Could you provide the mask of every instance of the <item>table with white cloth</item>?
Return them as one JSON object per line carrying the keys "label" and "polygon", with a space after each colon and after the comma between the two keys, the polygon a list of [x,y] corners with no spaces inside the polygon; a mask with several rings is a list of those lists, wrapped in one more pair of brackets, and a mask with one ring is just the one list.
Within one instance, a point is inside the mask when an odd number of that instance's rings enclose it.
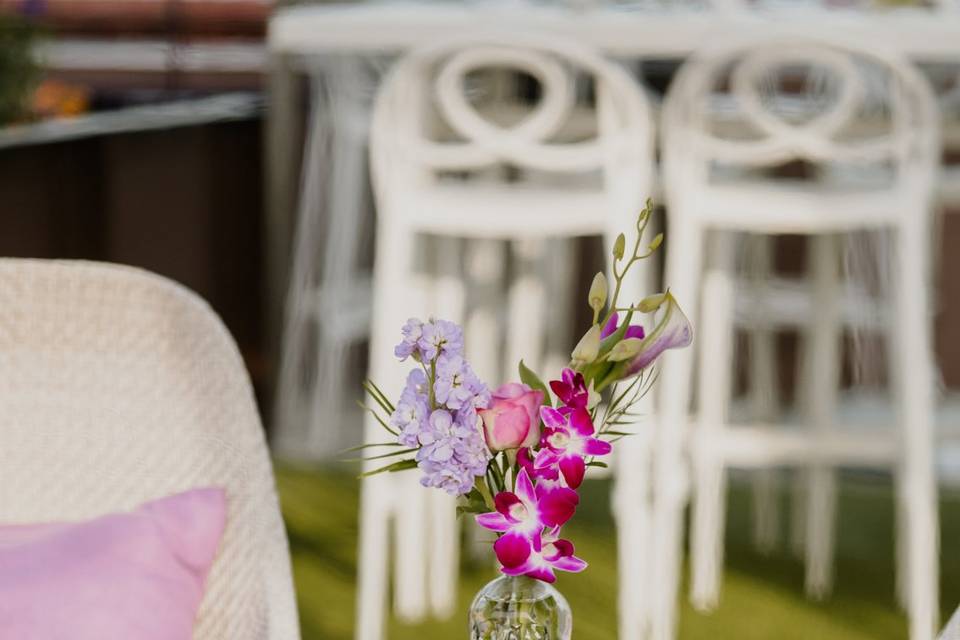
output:
{"label": "table with white cloth", "polygon": [[[960,63],[960,2],[948,0],[917,7],[828,7],[805,2],[775,2],[739,3],[734,0],[703,0],[544,4],[512,0],[461,3],[397,2],[305,5],[279,10],[270,23],[268,40],[271,59],[271,90],[268,130],[268,212],[266,245],[270,334],[278,347],[281,330],[285,334],[282,358],[289,382],[305,369],[320,377],[342,353],[320,364],[306,360],[325,357],[322,350],[307,346],[314,336],[307,327],[319,315],[338,324],[330,330],[348,336],[363,333],[369,314],[368,280],[361,276],[364,259],[368,260],[373,217],[367,170],[366,138],[373,101],[380,79],[396,56],[412,48],[463,33],[542,33],[570,37],[624,62],[681,60],[703,43],[740,33],[776,28],[802,35],[833,35],[850,42],[897,49],[919,63],[936,66]],[[297,74],[309,76],[309,113],[301,157],[300,103],[297,99]],[[304,450],[303,434],[293,433],[290,446]],[[316,450],[331,451],[339,442],[314,442]],[[336,319],[327,310],[339,309]]]}

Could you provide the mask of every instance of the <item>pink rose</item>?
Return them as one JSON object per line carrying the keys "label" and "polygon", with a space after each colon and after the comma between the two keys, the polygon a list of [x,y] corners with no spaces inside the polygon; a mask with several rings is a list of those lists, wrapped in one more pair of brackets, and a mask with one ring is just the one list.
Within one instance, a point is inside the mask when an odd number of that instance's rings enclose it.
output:
{"label": "pink rose", "polygon": [[492,394],[491,406],[478,412],[483,422],[486,442],[491,451],[497,451],[534,446],[540,439],[539,416],[539,409],[543,401],[543,392],[519,383],[508,383],[503,385]]}

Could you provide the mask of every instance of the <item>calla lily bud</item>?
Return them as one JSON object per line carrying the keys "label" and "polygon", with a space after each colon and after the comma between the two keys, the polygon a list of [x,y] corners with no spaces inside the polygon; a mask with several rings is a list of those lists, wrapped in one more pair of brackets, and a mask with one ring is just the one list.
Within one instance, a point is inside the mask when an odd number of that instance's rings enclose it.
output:
{"label": "calla lily bud", "polygon": [[625,249],[625,235],[621,232],[616,239],[612,250],[613,256],[616,260],[620,260],[623,258]]}
{"label": "calla lily bud", "polygon": [[602,310],[606,302],[608,291],[608,287],[607,280],[603,272],[598,272],[593,279],[588,295],[588,305],[596,312]]}
{"label": "calla lily bud", "polygon": [[638,310],[643,313],[649,313],[658,310],[667,298],[667,293],[661,293],[646,297],[639,302],[637,306]]}
{"label": "calla lily bud", "polygon": [[648,246],[650,252],[656,251],[659,248],[663,241],[664,237],[663,233],[658,233],[650,243]]}
{"label": "calla lily bud", "polygon": [[627,338],[617,343],[610,352],[607,358],[610,361],[617,362],[634,358],[640,351],[644,339],[636,338]]}
{"label": "calla lily bud", "polygon": [[651,364],[666,350],[687,347],[692,343],[693,337],[692,327],[669,290],[664,295],[665,309],[659,322],[652,332],[644,339],[639,353],[629,364],[623,377],[627,378],[645,369]]}
{"label": "calla lily bud", "polygon": [[580,367],[595,361],[599,354],[601,338],[600,337],[601,330],[599,325],[595,324],[585,333],[573,351],[571,356],[573,363],[576,367]]}

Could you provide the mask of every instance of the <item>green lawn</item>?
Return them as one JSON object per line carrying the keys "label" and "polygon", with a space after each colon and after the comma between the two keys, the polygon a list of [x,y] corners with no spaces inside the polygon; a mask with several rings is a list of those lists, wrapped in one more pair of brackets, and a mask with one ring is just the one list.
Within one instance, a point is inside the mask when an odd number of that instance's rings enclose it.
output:
{"label": "green lawn", "polygon": [[[812,603],[802,596],[803,567],[784,547],[767,558],[756,553],[749,542],[749,503],[744,489],[734,487],[730,500],[726,548],[727,562],[720,609],[709,615],[697,614],[682,598],[681,639],[877,640],[906,638],[906,621],[895,605],[893,593],[893,524],[890,482],[861,478],[844,480],[840,504],[836,590],[827,603]],[[279,489],[290,537],[304,640],[347,640],[353,636],[358,484],[351,474],[337,471],[282,468],[277,469]],[[615,532],[609,513],[609,485],[606,481],[587,482],[579,511],[566,529],[591,567],[578,576],[562,575],[556,584],[573,606],[576,640],[608,640],[616,637],[616,577]],[[461,573],[459,614],[453,619],[410,626],[390,621],[389,640],[452,640],[466,637],[464,614],[474,592],[493,576],[489,566],[464,566]],[[960,491],[943,491],[941,503],[942,528],[941,597],[944,620],[960,601]]]}

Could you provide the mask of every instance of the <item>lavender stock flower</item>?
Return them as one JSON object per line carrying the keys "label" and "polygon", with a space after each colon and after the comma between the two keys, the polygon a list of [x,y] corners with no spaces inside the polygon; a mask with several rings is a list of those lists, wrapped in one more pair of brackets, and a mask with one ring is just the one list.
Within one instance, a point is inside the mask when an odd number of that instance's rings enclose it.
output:
{"label": "lavender stock flower", "polygon": [[419,369],[413,369],[408,376],[406,385],[394,412],[390,417],[389,422],[392,427],[400,432],[398,439],[401,444],[408,447],[414,447],[418,445],[418,436],[429,414],[429,402],[426,388],[427,380],[425,373]]}
{"label": "lavender stock flower", "polygon": [[415,318],[410,318],[404,325],[401,330],[403,335],[402,341],[395,347],[394,352],[396,357],[403,361],[408,357],[413,356],[419,360],[418,343],[423,333],[423,322]]}
{"label": "lavender stock flower", "polygon": [[455,323],[440,319],[435,319],[430,322],[423,324],[422,333],[417,343],[420,353],[425,361],[433,360],[438,354],[461,355],[463,350],[463,338],[462,329]]}
{"label": "lavender stock flower", "polygon": [[478,395],[489,398],[489,392],[485,386],[474,373],[462,356],[458,355],[442,355],[437,359],[435,390],[435,397],[437,401],[444,404],[451,409],[458,410],[465,406],[469,405],[478,408],[473,401]]}
{"label": "lavender stock flower", "polygon": [[[462,356],[463,336],[459,326],[446,320],[432,320],[426,323],[411,318],[403,327],[403,340],[395,347],[395,354],[402,360],[411,356],[436,375],[432,381],[425,370],[418,368],[411,371],[398,404],[390,419],[391,426],[399,431],[398,441],[405,446],[418,448],[415,458],[423,474],[421,481],[424,486],[440,488],[453,495],[467,494],[473,488],[475,477],[485,474],[490,455],[479,427],[478,409],[486,408],[490,401],[490,391],[475,374]],[[432,401],[429,386],[433,383]]]}
{"label": "lavender stock flower", "polygon": [[424,474],[420,481],[424,486],[442,488],[453,496],[468,493],[473,486],[475,477],[484,474],[490,455],[484,444],[476,422],[476,413],[464,423],[462,413],[451,413],[447,408],[433,410],[426,425],[419,434],[419,442],[421,446],[416,456],[420,469]]}

